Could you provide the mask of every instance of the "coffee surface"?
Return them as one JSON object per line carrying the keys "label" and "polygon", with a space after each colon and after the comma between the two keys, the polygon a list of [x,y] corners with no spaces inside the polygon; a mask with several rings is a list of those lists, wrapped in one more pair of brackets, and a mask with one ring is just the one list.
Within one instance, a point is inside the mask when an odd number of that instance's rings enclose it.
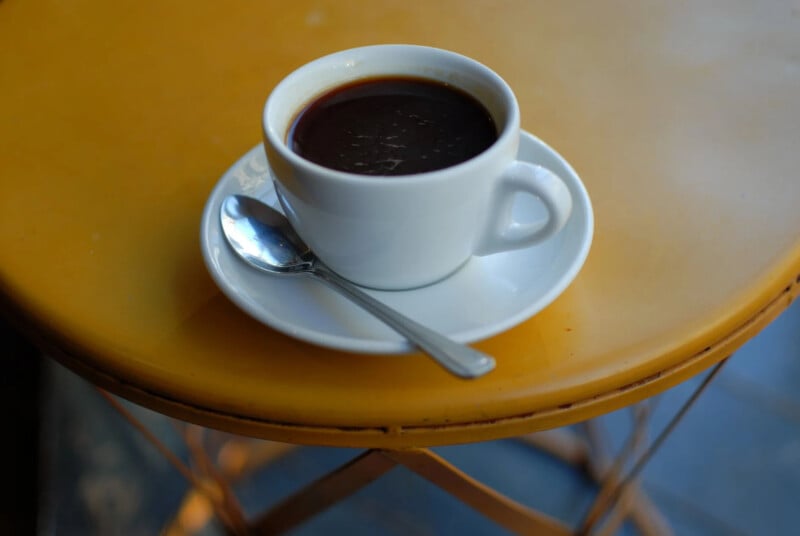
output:
{"label": "coffee surface", "polygon": [[287,140],[292,150],[306,159],[329,168],[359,174],[379,176],[407,175],[441,169],[466,161],[487,149],[498,137],[493,119],[483,105],[469,94],[444,83],[420,78],[388,77],[362,80],[336,88],[316,99],[299,113],[288,133]]}

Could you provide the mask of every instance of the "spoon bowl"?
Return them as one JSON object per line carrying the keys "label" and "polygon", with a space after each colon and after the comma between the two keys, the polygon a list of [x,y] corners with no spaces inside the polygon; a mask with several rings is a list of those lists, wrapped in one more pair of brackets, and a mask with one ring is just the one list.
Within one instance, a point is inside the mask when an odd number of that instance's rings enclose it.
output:
{"label": "spoon bowl", "polygon": [[220,213],[222,227],[226,238],[236,253],[248,263],[263,271],[279,274],[301,273],[312,268],[314,255],[305,243],[299,238],[287,219],[280,213],[264,203],[248,196],[229,196],[222,203]]}

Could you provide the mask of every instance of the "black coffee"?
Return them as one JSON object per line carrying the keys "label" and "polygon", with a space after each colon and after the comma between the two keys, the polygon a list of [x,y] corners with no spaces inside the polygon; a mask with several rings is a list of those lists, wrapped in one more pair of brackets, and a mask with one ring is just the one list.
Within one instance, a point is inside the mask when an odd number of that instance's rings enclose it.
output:
{"label": "black coffee", "polygon": [[299,113],[289,131],[287,139],[292,150],[308,160],[329,168],[358,174],[382,176],[415,174],[445,168],[470,159],[487,149],[498,137],[494,121],[483,105],[464,91],[436,81],[406,77],[369,78],[339,87],[316,99]]}

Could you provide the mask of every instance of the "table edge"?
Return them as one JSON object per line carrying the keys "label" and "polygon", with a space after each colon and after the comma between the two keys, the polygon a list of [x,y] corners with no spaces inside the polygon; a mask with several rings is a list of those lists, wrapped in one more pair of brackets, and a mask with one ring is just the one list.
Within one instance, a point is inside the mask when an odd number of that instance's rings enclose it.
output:
{"label": "table edge", "polygon": [[697,374],[727,357],[786,309],[800,293],[800,275],[794,275],[786,285],[753,315],[726,335],[698,352],[681,361],[634,382],[603,393],[569,403],[525,413],[480,421],[425,425],[374,427],[304,425],[256,418],[251,416],[223,412],[174,398],[159,392],[142,388],[91,365],[80,350],[31,320],[23,310],[0,292],[0,310],[8,316],[8,321],[31,339],[44,353],[99,387],[143,406],[181,420],[242,435],[289,443],[340,447],[393,448],[423,447],[491,440],[518,436],[583,421],[621,408],[657,394]]}

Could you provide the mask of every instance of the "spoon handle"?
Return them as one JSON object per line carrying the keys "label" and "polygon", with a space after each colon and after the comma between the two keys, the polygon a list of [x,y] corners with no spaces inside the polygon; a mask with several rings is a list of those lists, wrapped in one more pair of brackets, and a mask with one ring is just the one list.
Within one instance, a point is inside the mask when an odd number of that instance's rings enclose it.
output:
{"label": "spoon handle", "polygon": [[462,378],[476,378],[492,370],[495,366],[495,360],[491,357],[465,345],[460,344],[414,321],[369,295],[325,267],[317,264],[309,273],[321,280],[371,313],[429,355],[450,372]]}

